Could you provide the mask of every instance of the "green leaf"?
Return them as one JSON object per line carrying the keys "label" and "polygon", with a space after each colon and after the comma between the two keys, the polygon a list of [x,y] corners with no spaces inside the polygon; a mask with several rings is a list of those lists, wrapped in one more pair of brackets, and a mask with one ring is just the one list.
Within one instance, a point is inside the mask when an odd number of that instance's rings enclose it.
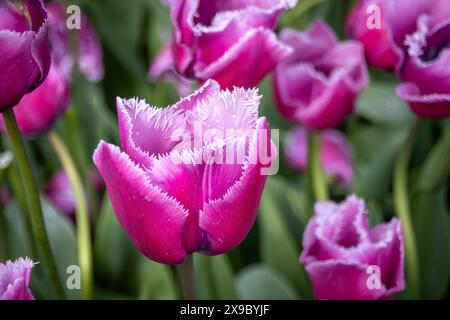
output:
{"label": "green leaf", "polygon": [[434,190],[446,182],[450,171],[450,126],[446,126],[445,130],[439,140],[434,146],[432,150],[429,154],[417,178],[416,191],[429,191]]}
{"label": "green leaf", "polygon": [[[78,265],[78,257],[75,233],[73,223],[64,216],[59,213],[44,200],[42,200],[42,206],[45,223],[52,251],[57,267],[60,278],[66,291],[67,297],[71,299],[80,299],[80,290],[69,290],[65,284],[68,276],[66,273],[67,268],[72,265]],[[28,237],[25,233],[21,217],[22,214],[16,202],[12,202],[5,210],[5,215],[8,233],[8,242],[9,246],[8,251],[10,255],[9,259],[15,259],[19,257],[31,256],[29,246]],[[33,270],[32,277],[31,286],[33,294],[38,298],[52,298],[49,294],[51,291],[42,264],[37,264]],[[39,258],[34,258],[34,262],[39,262]]]}
{"label": "green leaf", "polygon": [[414,121],[414,117],[407,104],[396,95],[395,88],[396,83],[386,82],[373,82],[360,94],[357,104],[357,114],[362,117],[375,123],[386,125],[400,126],[410,124]]}
{"label": "green leaf", "polygon": [[144,300],[172,300],[178,298],[177,291],[173,274],[169,266],[168,266],[154,262],[142,256],[138,262],[135,280],[135,289],[138,294],[138,298]]}
{"label": "green leaf", "polygon": [[237,298],[237,292],[233,280],[234,278],[232,269],[227,257],[227,255],[207,256],[199,254],[194,254],[194,262],[196,277],[197,291],[200,299],[220,299],[225,300]]}
{"label": "green leaf", "polygon": [[446,188],[442,188],[438,191],[430,194],[419,194],[414,199],[413,212],[414,224],[416,235],[420,265],[421,294],[423,299],[440,299],[445,297],[450,278],[450,227],[448,222],[449,212],[446,204],[447,200],[446,196],[447,192]]}
{"label": "green leaf", "polygon": [[109,197],[105,195],[104,203],[97,224],[95,232],[94,253],[94,264],[97,276],[111,288],[117,288],[122,282],[124,277],[127,276],[129,264],[133,264],[137,255],[136,251],[120,225],[116,217],[110,202]]}
{"label": "green leaf", "polygon": [[100,34],[103,41],[108,50],[114,54],[116,58],[127,71],[135,77],[139,79],[145,79],[146,64],[138,54],[139,43],[145,16],[145,9],[142,1],[138,0],[131,1],[115,0],[109,0],[107,6],[101,1],[92,1],[87,8],[91,16],[91,20],[95,25],[97,30]]}
{"label": "green leaf", "polygon": [[300,290],[302,297],[309,297],[311,293],[309,282],[303,267],[299,262],[300,249],[301,239],[295,239],[290,232],[283,219],[282,209],[280,205],[287,201],[277,197],[272,186],[274,177],[268,179],[267,185],[261,202],[259,218],[260,228],[260,247],[262,259],[266,264],[285,276],[294,286]]}
{"label": "green leaf", "polygon": [[283,299],[284,300],[292,300],[300,298],[296,294],[295,290],[284,277],[269,267],[261,264],[254,264],[241,271],[236,278],[236,284],[240,299],[269,300]]}
{"label": "green leaf", "polygon": [[380,197],[386,194],[389,190],[393,166],[398,151],[401,145],[406,138],[408,131],[408,127],[396,128],[380,126],[369,126],[371,127],[359,128],[358,133],[353,139],[353,145],[355,150],[356,181],[354,188],[355,192],[360,196],[367,198]]}

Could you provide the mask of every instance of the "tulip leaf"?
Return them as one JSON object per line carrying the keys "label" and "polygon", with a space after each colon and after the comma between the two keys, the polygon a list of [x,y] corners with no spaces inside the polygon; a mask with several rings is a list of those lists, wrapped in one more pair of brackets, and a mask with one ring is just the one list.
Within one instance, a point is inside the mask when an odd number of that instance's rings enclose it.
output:
{"label": "tulip leaf", "polygon": [[406,124],[410,124],[414,121],[414,117],[407,104],[396,95],[395,90],[395,83],[377,81],[379,82],[374,81],[360,94],[357,104],[357,114],[362,117],[374,123],[386,125],[401,126]]}
{"label": "tulip leaf", "polygon": [[448,222],[449,212],[447,205],[447,189],[442,187],[439,191],[428,194],[418,194],[413,201],[413,214],[420,264],[421,298],[428,299],[443,299],[446,293],[450,278],[450,227]]}
{"label": "tulip leaf", "polygon": [[277,299],[292,300],[299,299],[294,288],[291,285],[284,277],[268,266],[261,264],[254,264],[241,271],[236,277],[236,284],[238,291],[239,298],[249,300],[273,300]]}
{"label": "tulip leaf", "polygon": [[286,277],[301,293],[304,298],[309,297],[311,293],[309,282],[303,267],[299,261],[301,239],[295,239],[292,235],[283,219],[282,209],[280,205],[287,201],[281,198],[277,198],[273,186],[276,186],[270,181],[277,178],[272,177],[268,179],[267,185],[261,201],[259,218],[260,234],[260,242],[261,257],[264,262],[278,272]]}
{"label": "tulip leaf", "polygon": [[200,299],[218,299],[220,300],[237,299],[237,292],[233,280],[233,272],[230,264],[227,255],[207,256],[199,254],[194,254],[194,263],[196,274],[197,291]]}
{"label": "tulip leaf", "polygon": [[[71,299],[80,299],[80,290],[69,290],[65,284],[68,276],[66,272],[68,267],[74,265],[78,265],[78,257],[75,233],[73,223],[60,213],[55,210],[44,200],[42,200],[42,206],[45,223],[52,251],[57,267],[60,278],[66,291],[67,297]],[[8,242],[9,246],[8,251],[9,255],[8,259],[13,259],[28,256],[33,258],[34,262],[40,262],[38,258],[32,257],[31,252],[28,241],[28,235],[26,235],[22,222],[22,214],[16,202],[12,202],[5,210],[5,215],[8,233]],[[52,292],[45,275],[43,263],[40,263],[35,266],[32,273],[31,284],[32,291],[36,298],[52,298],[52,296],[47,296]]]}
{"label": "tulip leaf", "polygon": [[116,217],[110,202],[108,195],[105,195],[104,202],[96,227],[95,233],[94,252],[94,263],[96,274],[106,287],[110,287],[117,288],[121,283],[122,279],[126,276],[128,264],[135,262],[138,253],[136,251],[120,225]]}
{"label": "tulip leaf", "polygon": [[135,282],[135,289],[138,293],[138,298],[144,300],[170,300],[177,299],[177,290],[173,273],[169,266],[151,261],[142,255],[138,261]]}
{"label": "tulip leaf", "polygon": [[360,128],[357,135],[353,139],[353,144],[355,152],[356,180],[354,191],[360,196],[368,198],[373,198],[385,195],[389,190],[393,166],[398,151],[403,142],[406,138],[408,131],[408,127],[404,128],[399,128],[379,126],[369,126],[371,127]]}
{"label": "tulip leaf", "polygon": [[420,171],[417,181],[416,190],[419,191],[428,191],[436,189],[447,180],[450,170],[450,126],[447,125],[442,135],[429,154],[423,166]]}

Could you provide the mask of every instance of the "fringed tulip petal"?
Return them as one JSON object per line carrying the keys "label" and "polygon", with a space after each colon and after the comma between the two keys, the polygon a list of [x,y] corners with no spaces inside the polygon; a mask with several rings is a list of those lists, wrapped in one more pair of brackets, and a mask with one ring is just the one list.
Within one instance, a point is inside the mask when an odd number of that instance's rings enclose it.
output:
{"label": "fringed tulip petal", "polygon": [[394,294],[404,289],[404,243],[401,222],[395,218],[389,223],[377,225],[374,229],[368,226],[366,210],[364,201],[354,196],[350,196],[341,204],[330,202],[318,202],[315,207],[315,214],[306,227],[303,237],[303,251],[299,260],[304,264],[313,284],[314,294],[317,299],[372,299],[389,298]]}
{"label": "fringed tulip petal", "polygon": [[144,170],[140,169],[126,154],[122,152],[116,147],[101,141],[94,155],[94,162],[103,177],[116,215],[120,223],[136,246],[149,258],[158,262],[169,264],[177,264],[183,262],[187,253],[183,245],[183,235],[184,225],[189,215],[176,200],[151,184]]}
{"label": "fringed tulip petal", "polygon": [[35,300],[29,288],[31,273],[34,264],[32,260],[28,258],[20,258],[13,262],[8,260],[5,264],[0,263],[0,300]]}

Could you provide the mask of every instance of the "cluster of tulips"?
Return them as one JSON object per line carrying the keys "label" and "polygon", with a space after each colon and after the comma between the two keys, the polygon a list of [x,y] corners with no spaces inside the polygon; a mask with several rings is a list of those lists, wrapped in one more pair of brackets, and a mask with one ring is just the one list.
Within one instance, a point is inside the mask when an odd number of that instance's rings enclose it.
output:
{"label": "cluster of tulips", "polygon": [[[76,222],[79,259],[84,297],[93,298],[91,231],[94,220],[91,215],[101,204],[90,201],[90,193],[100,194],[105,187],[118,221],[136,248],[149,259],[166,265],[180,265],[184,298],[195,299],[192,255],[197,252],[206,255],[224,254],[237,247],[247,236],[255,221],[267,178],[264,170],[275,165],[277,156],[281,154],[293,169],[310,174],[311,205],[299,260],[309,275],[315,299],[386,299],[410,286],[414,294],[418,289],[417,248],[408,201],[406,174],[408,159],[418,128],[414,125],[402,151],[403,160],[394,184],[394,217],[388,222],[370,227],[365,200],[350,194],[340,203],[332,201],[328,191],[330,181],[348,191],[355,177],[350,146],[339,127],[347,118],[354,115],[357,98],[370,82],[367,64],[394,74],[400,82],[395,91],[419,118],[439,120],[450,116],[450,6],[447,0],[360,0],[352,9],[346,23],[346,33],[351,40],[341,41],[324,20],[317,19],[304,31],[286,28],[275,32],[280,15],[298,5],[296,0],[165,0],[173,25],[172,37],[150,65],[148,76],[151,82],[170,81],[177,89],[181,100],[166,108],[153,107],[140,98],[116,98],[120,147],[101,140],[92,157],[95,167],[80,173],[63,141],[53,129],[58,119],[66,113],[71,101],[71,82],[76,73],[93,82],[101,82],[104,72],[100,39],[83,13],[80,30],[67,30],[65,6],[61,3],[38,0],[0,1],[0,131],[8,137],[20,179],[17,189],[24,199],[24,220],[28,222],[30,236],[37,249],[38,255],[29,254],[39,265],[26,257],[0,264],[0,299],[34,299],[29,286],[32,268],[44,269],[56,299],[65,296],[46,231],[39,191],[22,137],[31,138],[47,135],[63,169],[54,175],[42,192],[49,202]],[[295,125],[284,137],[283,151],[270,137],[271,129],[266,118],[259,116],[260,100],[266,93],[256,88],[270,72],[276,108],[285,119]],[[379,8],[380,26],[368,27],[368,7]],[[369,269],[375,265],[379,270],[379,285],[368,286]],[[240,161],[223,161],[230,153],[243,155]],[[10,202],[8,193],[2,203]]]}

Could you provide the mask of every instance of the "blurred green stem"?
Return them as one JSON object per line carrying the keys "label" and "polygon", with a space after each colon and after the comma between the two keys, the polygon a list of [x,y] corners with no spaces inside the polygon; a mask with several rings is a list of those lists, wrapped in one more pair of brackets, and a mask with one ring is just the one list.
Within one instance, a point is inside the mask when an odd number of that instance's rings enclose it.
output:
{"label": "blurred green stem", "polygon": [[69,178],[74,193],[76,206],[76,222],[77,232],[78,254],[81,271],[82,287],[83,299],[92,299],[93,290],[92,249],[90,228],[88,208],[81,179],[78,173],[75,165],[68,150],[59,137],[55,132],[49,132],[49,138],[50,142],[58,157],[63,167]]}
{"label": "blurred green stem", "polygon": [[23,140],[12,108],[3,111],[3,117],[7,128],[8,134],[19,169],[30,215],[35,238],[43,261],[43,264],[46,269],[50,283],[54,292],[56,298],[61,299],[65,299],[65,294],[59,276],[46,231],[39,193],[36,182],[33,176],[31,165],[28,158]]}
{"label": "blurred green stem", "polygon": [[409,203],[408,192],[408,167],[414,144],[420,127],[419,122],[412,126],[410,132],[397,157],[394,170],[394,183],[393,181],[394,202],[396,213],[402,221],[405,243],[405,251],[407,275],[408,282],[412,298],[416,299],[419,298],[419,263],[417,250]]}
{"label": "blurred green stem", "polygon": [[12,163],[10,168],[8,168],[8,178],[9,184],[20,209],[22,216],[22,223],[23,223],[30,249],[30,258],[31,258],[37,261],[38,259],[38,252],[35,241],[34,233],[32,225],[31,217],[27,206],[27,202],[24,196],[23,191],[24,187],[18,173],[19,170],[16,163]]}
{"label": "blurred green stem", "polygon": [[310,180],[310,184],[309,188],[314,191],[314,201],[323,201],[329,198],[328,194],[326,178],[321,167],[320,155],[321,143],[321,132],[308,132],[308,168]]}
{"label": "blurred green stem", "polygon": [[183,263],[179,267],[180,272],[183,295],[184,300],[197,300],[196,290],[195,277],[194,262],[193,255],[189,255]]}

